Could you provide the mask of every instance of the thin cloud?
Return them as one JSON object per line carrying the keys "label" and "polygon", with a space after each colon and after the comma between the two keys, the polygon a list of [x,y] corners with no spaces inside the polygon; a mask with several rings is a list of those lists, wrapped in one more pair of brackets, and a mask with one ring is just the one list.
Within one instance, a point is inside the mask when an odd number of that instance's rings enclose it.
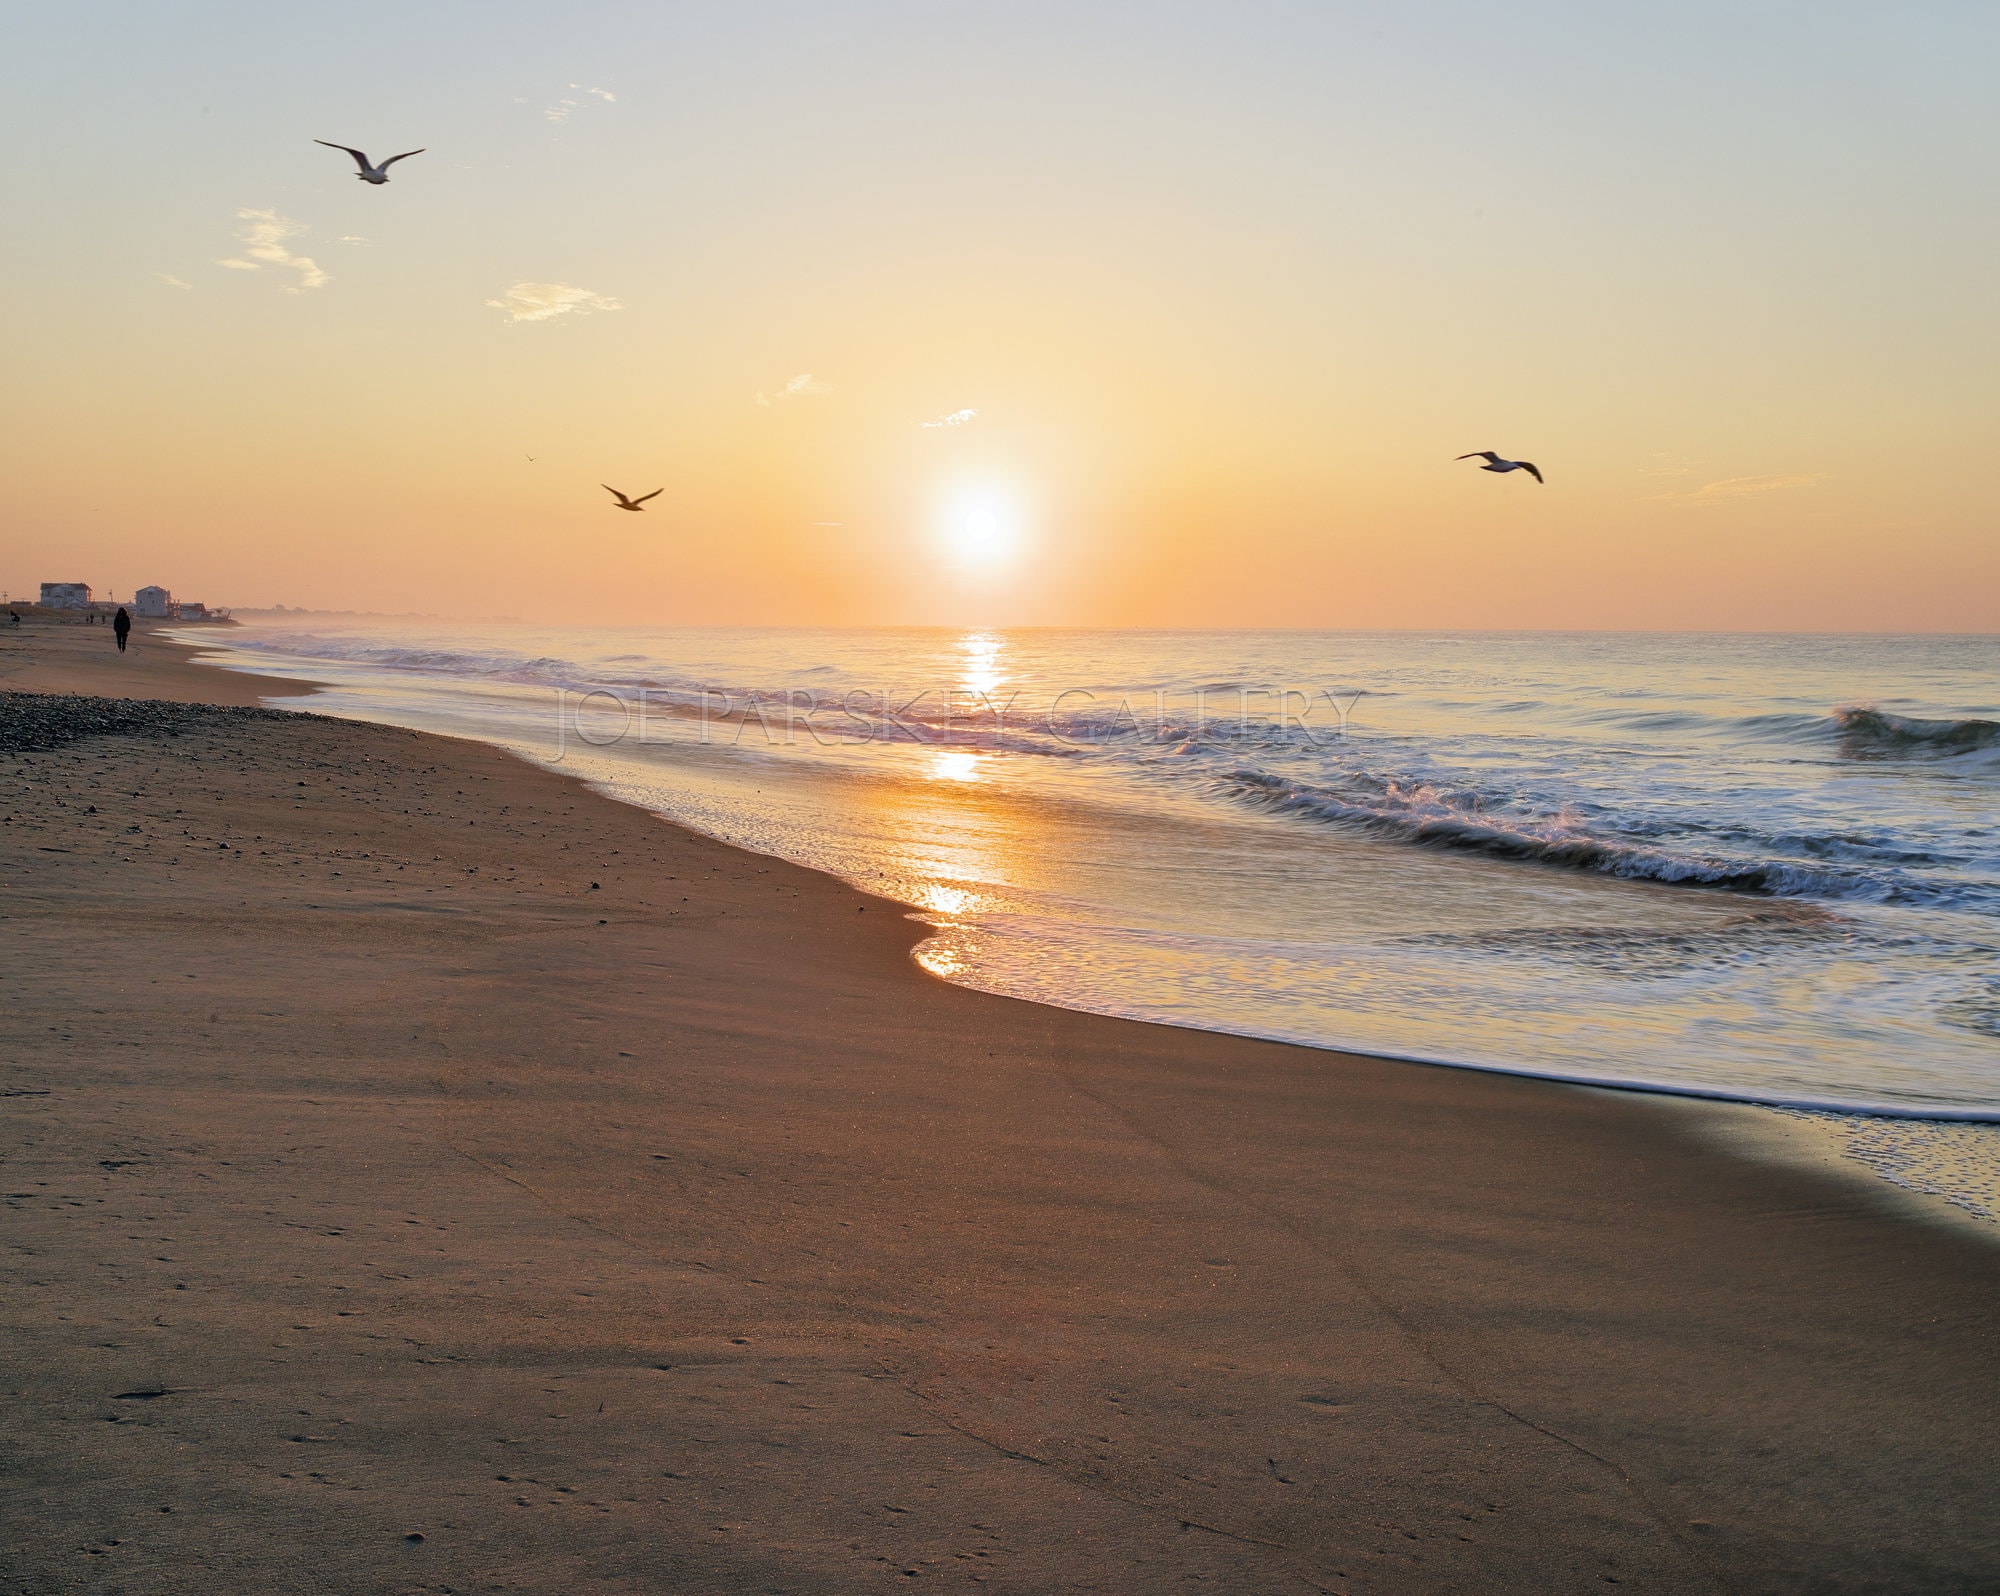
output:
{"label": "thin cloud", "polygon": [[1640,470],[1639,475],[1657,477],[1678,477],[1691,475],[1699,469],[1714,462],[1706,460],[1677,459],[1666,453],[1654,453],[1653,459],[1659,464]]}
{"label": "thin cloud", "polygon": [[1712,503],[1744,496],[1782,490],[1813,487],[1825,479],[1828,473],[1807,473],[1801,474],[1748,476],[1724,479],[1706,484],[1690,493],[1656,495],[1655,499],[1692,503]]}
{"label": "thin cloud", "polygon": [[809,373],[801,373],[789,379],[774,396],[759,390],[755,397],[755,403],[762,407],[769,407],[789,399],[824,395],[833,391],[833,385],[816,379]]}
{"label": "thin cloud", "polygon": [[517,282],[506,290],[502,298],[487,301],[486,306],[506,312],[512,322],[543,321],[570,314],[586,314],[596,311],[615,311],[623,308],[618,300],[583,288],[561,283]]}
{"label": "thin cloud", "polygon": [[359,246],[366,246],[369,241],[364,237],[356,235],[341,235],[336,241],[343,244]]}
{"label": "thin cloud", "polygon": [[975,409],[968,408],[956,411],[936,419],[924,421],[918,424],[924,429],[934,429],[958,427],[972,422],[980,413]]}
{"label": "thin cloud", "polygon": [[[544,114],[550,122],[559,124],[567,121],[570,117],[584,102],[576,99],[564,98],[544,109]],[[585,96],[594,97],[608,103],[614,103],[616,99],[614,92],[595,86],[589,86],[578,83],[569,83],[568,88],[579,91]]]}
{"label": "thin cloud", "polygon": [[192,285],[169,274],[161,272],[154,272],[156,279],[169,286],[183,290],[191,290]]}
{"label": "thin cloud", "polygon": [[248,224],[242,234],[244,247],[242,256],[222,259],[216,263],[233,270],[256,271],[267,265],[290,267],[299,273],[299,281],[286,290],[295,293],[322,286],[331,279],[310,257],[292,254],[283,241],[307,231],[305,225],[284,217],[274,210],[239,209],[237,219]]}

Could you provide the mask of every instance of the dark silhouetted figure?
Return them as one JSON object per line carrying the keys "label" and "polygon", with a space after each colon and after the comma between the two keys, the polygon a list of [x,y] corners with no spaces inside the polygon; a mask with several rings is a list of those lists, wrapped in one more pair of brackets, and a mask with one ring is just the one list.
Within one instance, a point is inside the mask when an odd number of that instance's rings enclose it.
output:
{"label": "dark silhouetted figure", "polygon": [[132,627],[131,619],[126,609],[121,606],[116,613],[113,623],[117,646],[120,652],[125,652]]}

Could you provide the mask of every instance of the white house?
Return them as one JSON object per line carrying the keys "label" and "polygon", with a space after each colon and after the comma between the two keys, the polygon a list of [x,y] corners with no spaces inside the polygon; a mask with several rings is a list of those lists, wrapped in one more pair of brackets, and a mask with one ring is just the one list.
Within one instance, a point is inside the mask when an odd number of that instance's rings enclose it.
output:
{"label": "white house", "polygon": [[136,590],[131,611],[135,617],[145,619],[163,619],[175,617],[176,612],[174,602],[170,591],[161,586],[147,586]]}
{"label": "white house", "polygon": [[88,583],[70,582],[45,582],[40,585],[40,605],[51,608],[80,609],[89,605],[92,598],[92,590]]}
{"label": "white house", "polygon": [[195,621],[207,619],[209,615],[206,605],[200,602],[181,602],[174,607],[177,618],[183,621]]}

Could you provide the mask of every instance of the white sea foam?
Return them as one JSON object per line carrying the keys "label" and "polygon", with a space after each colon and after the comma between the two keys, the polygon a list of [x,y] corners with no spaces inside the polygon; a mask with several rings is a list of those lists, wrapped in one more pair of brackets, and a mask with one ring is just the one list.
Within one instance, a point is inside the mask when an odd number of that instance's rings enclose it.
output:
{"label": "white sea foam", "polygon": [[1938,1199],[1977,1219],[2000,1226],[2000,1124],[1945,1122],[1788,1108],[1782,1112],[1833,1137],[1844,1155],[1890,1183],[1916,1193]]}

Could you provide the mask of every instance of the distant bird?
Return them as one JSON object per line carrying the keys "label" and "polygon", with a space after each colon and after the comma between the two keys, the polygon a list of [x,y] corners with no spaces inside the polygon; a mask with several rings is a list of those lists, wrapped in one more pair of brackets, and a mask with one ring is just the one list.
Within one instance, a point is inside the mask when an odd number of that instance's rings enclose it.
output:
{"label": "distant bird", "polygon": [[1490,451],[1478,451],[1457,457],[1458,461],[1470,458],[1482,458],[1488,462],[1479,469],[1494,472],[1503,473],[1524,469],[1540,483],[1544,480],[1534,463],[1505,459]]}
{"label": "distant bird", "polygon": [[641,511],[644,503],[663,492],[664,490],[656,490],[637,499],[629,498],[621,492],[604,484],[600,484],[618,500],[616,507],[624,510],[636,512]]}
{"label": "distant bird", "polygon": [[386,184],[390,180],[387,174],[388,168],[396,162],[425,151],[421,149],[406,152],[386,159],[377,167],[363,151],[350,147],[315,139],[314,141],[324,146],[343,150],[353,158],[360,169],[357,175],[360,180],[376,185]]}

